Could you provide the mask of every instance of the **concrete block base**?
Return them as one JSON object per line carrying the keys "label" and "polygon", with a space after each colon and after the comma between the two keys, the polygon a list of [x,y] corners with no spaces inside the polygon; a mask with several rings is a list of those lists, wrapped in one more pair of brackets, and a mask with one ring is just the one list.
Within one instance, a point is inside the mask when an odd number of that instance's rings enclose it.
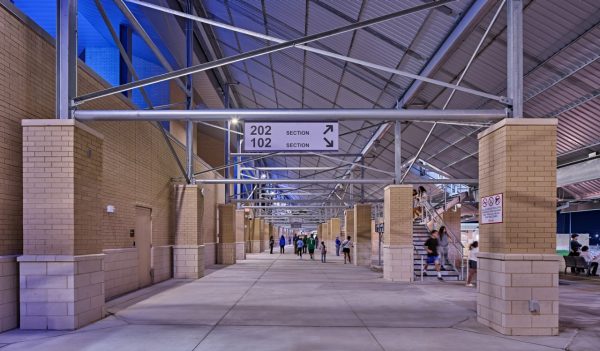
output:
{"label": "concrete block base", "polygon": [[236,243],[219,243],[217,246],[218,252],[217,256],[218,258],[218,264],[230,265],[236,263]]}
{"label": "concrete block base", "polygon": [[234,245],[236,245],[236,260],[245,260],[246,258],[246,246],[245,242],[238,242]]}
{"label": "concrete block base", "polygon": [[16,256],[0,256],[0,332],[16,328],[18,325],[19,316],[18,315],[18,307],[19,303],[18,298],[18,284],[19,280],[18,267]]}
{"label": "concrete block base", "polygon": [[204,245],[177,245],[173,246],[174,270],[174,278],[183,279],[198,279],[204,276],[204,253],[205,249]]}
{"label": "concrete block base", "polygon": [[20,283],[20,329],[74,330],[103,318],[105,298],[104,289],[104,254],[69,256],[39,255],[28,255],[19,257]]}
{"label": "concrete block base", "polygon": [[365,242],[363,243],[355,243],[354,246],[352,259],[354,264],[360,266],[365,266],[369,267],[371,264],[371,242]]}
{"label": "concrete block base", "polygon": [[261,241],[259,240],[251,240],[250,243],[251,253],[260,253],[261,251]]}
{"label": "concrete block base", "polygon": [[173,277],[173,271],[172,267],[173,263],[173,254],[171,245],[164,246],[152,246],[152,262],[153,278],[152,283],[157,283],[169,279]]}
{"label": "concrete block base", "polygon": [[392,281],[412,282],[414,279],[413,256],[414,249],[412,245],[384,245],[382,249],[383,263],[383,275],[384,279]]}
{"label": "concrete block base", "polygon": [[[560,256],[551,254],[522,254],[478,253],[478,287],[477,314],[479,322],[505,335],[558,335],[559,331],[558,326],[559,293],[558,281],[559,263]],[[538,311],[530,311],[530,302],[540,305]]]}

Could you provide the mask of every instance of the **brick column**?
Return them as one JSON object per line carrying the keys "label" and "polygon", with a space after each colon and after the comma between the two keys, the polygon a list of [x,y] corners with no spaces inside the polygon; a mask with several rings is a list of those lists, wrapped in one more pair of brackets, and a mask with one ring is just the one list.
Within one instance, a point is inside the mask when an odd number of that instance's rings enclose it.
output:
{"label": "brick column", "polygon": [[357,204],[354,208],[354,231],[353,229],[354,239],[353,262],[355,265],[366,266],[371,266],[371,205],[367,204]]}
{"label": "brick column", "polygon": [[[354,239],[355,241],[354,234],[354,210],[352,209],[348,209],[344,211],[345,217],[345,225],[344,223],[345,231],[345,235],[339,239],[343,242],[349,235],[353,241]],[[341,248],[340,251],[342,250]]]}
{"label": "brick column", "polygon": [[411,185],[389,185],[384,190],[384,213],[383,262],[383,267],[384,279],[394,281],[412,282],[414,277],[413,246],[412,192],[413,188]]}
{"label": "brick column", "polygon": [[251,253],[259,253],[262,251],[261,236],[261,219],[259,218],[254,218],[251,222],[250,244],[251,248]]}
{"label": "brick column", "polygon": [[230,265],[236,263],[236,209],[235,204],[218,204],[219,218],[219,232],[220,236],[217,249],[218,255],[217,254],[219,264]]}
{"label": "brick column", "polygon": [[[460,242],[461,238],[461,207],[456,206],[445,211],[442,215],[443,220],[446,225],[447,231],[449,235],[453,237],[456,243]],[[449,260],[458,270],[462,262],[461,257],[461,253],[450,243],[448,257],[449,255]]]}
{"label": "brick column", "polygon": [[174,192],[175,234],[175,245],[173,246],[174,274],[174,278],[187,279],[197,279],[204,276],[204,240],[202,234],[202,219],[203,199],[200,186],[194,185],[174,185]]}
{"label": "brick column", "polygon": [[[322,224],[323,239],[328,240],[331,236],[330,230],[331,228],[331,220],[327,220],[326,222]],[[326,242],[327,244],[327,241]]]}
{"label": "brick column", "polygon": [[100,196],[102,178],[103,136],[82,123],[71,120],[23,120],[23,256],[19,256],[20,294],[20,328],[25,329],[42,329],[65,330],[76,329],[104,317],[104,269],[101,238],[99,234],[100,220],[103,211]]}
{"label": "brick column", "polygon": [[[553,119],[506,119],[479,134],[479,172],[481,197],[503,193],[503,216],[501,223],[483,225],[480,213],[480,253],[478,257],[478,292],[477,307],[478,321],[505,335],[558,335],[558,323],[559,291],[558,284],[559,258],[556,254],[556,160],[557,120]],[[539,305],[539,311],[530,311],[530,304]]]}
{"label": "brick column", "polygon": [[235,233],[236,251],[236,260],[244,260],[246,257],[246,242],[245,238],[246,218],[245,220],[246,215],[244,209],[239,209],[235,211],[236,221]]}
{"label": "brick column", "polygon": [[335,237],[339,235],[340,231],[341,222],[339,218],[331,218],[330,223],[327,240],[326,243],[329,252],[334,252],[335,254]]}

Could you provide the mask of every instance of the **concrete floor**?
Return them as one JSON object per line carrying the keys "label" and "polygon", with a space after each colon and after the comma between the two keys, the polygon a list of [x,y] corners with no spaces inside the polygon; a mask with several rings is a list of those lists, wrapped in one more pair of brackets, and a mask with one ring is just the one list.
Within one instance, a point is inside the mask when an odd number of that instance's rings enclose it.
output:
{"label": "concrete floor", "polygon": [[0,335],[0,349],[7,350],[145,350],[228,350],[344,350],[466,350],[600,350],[600,285],[589,281],[570,281],[561,286],[561,335],[556,337],[505,337],[475,322],[475,290],[455,282],[402,284],[383,281],[380,274],[367,269],[343,264],[337,257],[330,257],[330,263],[324,264],[306,259],[301,261],[291,254],[254,254],[235,265],[210,271],[205,278],[194,281],[171,280],[111,301],[108,305],[109,316],[103,320],[74,332],[12,330]]}

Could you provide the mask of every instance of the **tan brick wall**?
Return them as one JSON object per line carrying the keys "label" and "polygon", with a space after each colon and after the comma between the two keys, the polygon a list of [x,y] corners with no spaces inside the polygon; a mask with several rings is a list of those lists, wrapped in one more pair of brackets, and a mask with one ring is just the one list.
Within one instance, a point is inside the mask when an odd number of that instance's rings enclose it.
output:
{"label": "tan brick wall", "polygon": [[556,241],[556,137],[556,120],[508,119],[497,124],[479,135],[479,163],[480,197],[502,193],[504,198],[504,222],[499,224],[480,224],[480,247],[482,252],[525,253],[555,253]]}
{"label": "tan brick wall", "polygon": [[[27,118],[54,118],[54,48],[52,43],[28,27],[4,8],[0,6],[0,58],[0,102],[0,192],[0,255],[22,253],[22,143],[21,120]],[[100,205],[105,206],[109,204],[116,206],[116,213],[110,215],[102,211],[99,229],[104,248],[115,248],[132,247],[133,239],[129,237],[129,230],[135,227],[135,205],[143,205],[153,209],[153,231],[152,236],[154,245],[166,245],[173,242],[173,235],[170,230],[169,217],[170,208],[169,195],[171,178],[181,175],[156,125],[145,122],[98,122],[88,124],[104,136],[103,182]],[[118,94],[108,98],[100,99],[84,104],[81,108],[92,109],[128,109],[132,106]],[[80,67],[78,81],[79,94],[94,91],[104,88],[104,83],[86,70]],[[175,146],[180,159],[184,161],[184,148],[177,142]],[[194,166],[198,170],[206,170],[209,166],[197,159]],[[206,174],[212,178],[216,174]]]}

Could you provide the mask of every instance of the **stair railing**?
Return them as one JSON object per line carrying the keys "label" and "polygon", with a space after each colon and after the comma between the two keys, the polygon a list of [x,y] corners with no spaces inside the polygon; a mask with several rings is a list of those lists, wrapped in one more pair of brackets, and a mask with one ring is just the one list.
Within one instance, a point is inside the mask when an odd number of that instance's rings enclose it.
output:
{"label": "stair railing", "polygon": [[450,234],[453,239],[450,242],[450,246],[460,258],[460,270],[456,268],[455,264],[451,262],[452,269],[458,273],[460,280],[464,280],[465,274],[466,265],[466,261],[464,253],[465,248],[460,240],[460,236],[456,236],[448,227],[443,220],[443,219],[433,207],[429,201],[425,200],[420,202],[421,207],[422,206],[426,222],[427,224],[427,219],[433,221],[438,228],[442,226],[446,227],[447,234]]}

